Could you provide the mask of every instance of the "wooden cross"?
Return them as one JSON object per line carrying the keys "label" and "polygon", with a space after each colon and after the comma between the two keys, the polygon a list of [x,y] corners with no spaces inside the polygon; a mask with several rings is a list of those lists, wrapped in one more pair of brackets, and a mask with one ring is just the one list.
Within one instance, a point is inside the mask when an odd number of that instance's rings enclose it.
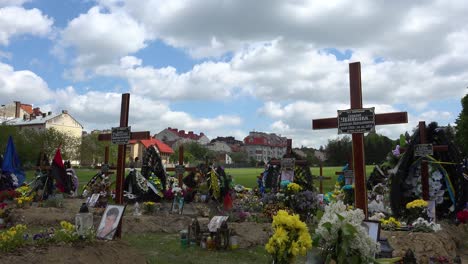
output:
{"label": "wooden cross", "polygon": [[[286,154],[282,157],[285,158],[292,158],[294,157],[292,153],[292,139],[287,139],[287,147]],[[281,160],[275,159],[276,160],[271,160],[269,163],[272,165],[281,165]],[[295,164],[300,165],[305,165],[307,164],[307,160],[295,160]]]}
{"label": "wooden cross", "polygon": [[[367,219],[367,201],[365,169],[364,146],[364,137],[363,133],[352,133],[353,164],[355,176],[355,203],[356,207],[363,210]],[[350,99],[351,109],[363,109],[362,100],[361,73],[360,62],[349,63],[350,83]],[[404,123],[408,122],[407,112],[397,112],[393,113],[375,114],[375,125],[383,125]],[[323,129],[338,128],[338,120],[337,116],[332,118],[318,119],[312,120],[312,125],[313,129]]]}
{"label": "wooden cross", "polygon": [[320,183],[319,184],[319,188],[320,194],[323,194],[323,180],[328,180],[332,178],[330,177],[324,177],[323,174],[323,166],[321,162],[320,161],[320,165],[319,169],[320,167],[319,173],[320,171],[319,177],[314,178],[317,179],[318,179]]}
{"label": "wooden cross", "polygon": [[177,167],[171,168],[167,168],[166,171],[175,171],[179,181],[179,187],[183,188],[182,187],[183,181],[183,175],[185,171],[195,172],[198,169],[195,167],[185,167],[184,164],[184,149],[183,144],[180,144],[179,146],[178,161],[178,169]]}
{"label": "wooden cross", "polygon": [[[423,199],[427,201],[430,199],[429,194],[429,174],[427,161],[423,159],[421,163],[421,175],[422,193]],[[426,132],[426,126],[425,121],[420,121],[418,125],[419,134],[420,138],[420,144],[427,144],[427,140],[425,132]],[[433,152],[447,152],[448,150],[448,146],[446,145],[433,145],[432,148]],[[400,148],[400,152],[403,153],[407,150],[403,148]]]}
{"label": "wooden cross", "polygon": [[[118,204],[123,204],[123,189],[125,170],[125,168],[126,144],[118,145],[117,175],[116,182],[116,187],[115,202]],[[120,127],[128,127],[128,126],[130,95],[129,93],[122,94],[121,108],[120,119]],[[150,131],[145,131],[143,132],[131,132],[130,140],[137,140],[150,139]],[[110,132],[105,134],[98,134],[98,141],[111,141],[111,136]],[[121,236],[121,225],[120,223],[116,232],[116,236],[120,238]]]}

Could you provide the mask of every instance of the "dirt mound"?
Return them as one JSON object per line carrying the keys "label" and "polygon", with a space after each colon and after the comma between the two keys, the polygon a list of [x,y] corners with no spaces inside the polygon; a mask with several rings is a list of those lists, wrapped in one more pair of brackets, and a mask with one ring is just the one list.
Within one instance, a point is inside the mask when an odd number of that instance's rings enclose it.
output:
{"label": "dirt mound", "polygon": [[124,219],[123,230],[124,233],[139,233],[158,232],[173,233],[177,233],[183,229],[187,229],[189,224],[191,221],[191,217],[182,215],[173,214],[165,213],[154,215],[140,215],[142,216],[125,215]]}
{"label": "dirt mound", "polygon": [[42,248],[33,247],[20,249],[20,251],[13,253],[1,255],[0,259],[0,263],[34,263],[39,264],[62,263],[77,264],[100,263],[107,263],[120,264],[133,263],[135,264],[146,263],[145,257],[130,246],[126,242],[118,240],[119,241],[111,241],[107,242],[103,241],[98,241],[90,245],[83,246],[77,245],[72,246],[70,245],[55,245]]}
{"label": "dirt mound", "polygon": [[425,259],[435,256],[445,256],[452,259],[459,255],[463,256],[464,254],[462,250],[467,245],[464,245],[466,237],[468,237],[468,229],[463,225],[458,225],[458,226],[441,223],[442,230],[434,233],[410,232],[397,231],[393,232],[386,231],[382,231],[381,237],[387,237],[390,244],[394,249],[393,254],[394,257],[403,257],[408,249],[412,250],[418,260]]}
{"label": "dirt mound", "polygon": [[247,248],[258,245],[262,245],[266,244],[272,231],[271,228],[271,224],[264,223],[245,222],[241,223],[229,223],[229,228],[232,228],[239,237],[239,248]]}

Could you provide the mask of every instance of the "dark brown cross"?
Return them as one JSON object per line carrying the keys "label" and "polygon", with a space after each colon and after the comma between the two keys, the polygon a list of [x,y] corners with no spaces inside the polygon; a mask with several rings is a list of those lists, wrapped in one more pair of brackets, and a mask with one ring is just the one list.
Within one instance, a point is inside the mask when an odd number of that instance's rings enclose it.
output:
{"label": "dark brown cross", "polygon": [[[422,159],[421,166],[421,175],[422,193],[423,199],[427,201],[430,199],[429,194],[429,176],[428,165],[426,160]],[[419,134],[420,138],[420,144],[426,144],[427,142],[426,133],[426,126],[425,121],[420,121],[418,125]],[[446,145],[434,145],[432,146],[433,152],[447,152],[448,150],[448,146]],[[400,148],[400,152],[403,153],[407,150],[404,148]]]}
{"label": "dark brown cross", "polygon": [[323,194],[323,180],[329,180],[332,178],[330,177],[324,177],[323,174],[323,166],[321,162],[319,166],[319,170],[320,168],[319,173],[319,177],[314,178],[319,180],[319,188],[320,194]]}
{"label": "dark brown cross", "polygon": [[[292,139],[287,139],[287,145],[286,154],[282,157],[285,158],[292,158],[294,157],[292,153]],[[307,164],[307,160],[295,160],[295,165],[305,165]],[[281,160],[274,159],[269,162],[272,165],[281,165]]]}
{"label": "dark brown cross", "polygon": [[[116,183],[116,187],[115,202],[118,204],[123,204],[123,189],[125,171],[126,145],[118,145],[117,173]],[[126,93],[122,95],[121,107],[120,120],[120,127],[127,127],[128,125],[129,112],[130,94]],[[131,140],[137,140],[150,139],[150,131],[145,131],[143,132],[131,132]],[[110,132],[105,134],[98,134],[98,141],[111,141],[111,136]],[[116,235],[117,237],[121,237],[121,222],[117,230]]]}
{"label": "dark brown cross", "polygon": [[[355,180],[355,203],[356,207],[363,210],[367,219],[367,202],[365,169],[364,146],[364,137],[363,133],[352,133],[353,164]],[[362,100],[361,73],[361,67],[360,62],[349,63],[350,83],[350,99],[351,109],[363,109]],[[408,122],[407,112],[397,112],[393,113],[375,114],[375,125],[383,125],[404,123]],[[338,120],[336,116],[332,118],[316,119],[312,121],[312,125],[313,129],[323,129],[338,128]]]}
{"label": "dark brown cross", "polygon": [[184,167],[184,149],[183,144],[180,144],[179,146],[178,161],[178,166],[179,166],[184,169],[182,170],[183,169],[178,170],[177,168],[167,168],[166,171],[175,171],[178,177],[179,183],[179,187],[183,188],[182,187],[183,181],[183,175],[185,171],[195,172],[198,169],[195,167]]}

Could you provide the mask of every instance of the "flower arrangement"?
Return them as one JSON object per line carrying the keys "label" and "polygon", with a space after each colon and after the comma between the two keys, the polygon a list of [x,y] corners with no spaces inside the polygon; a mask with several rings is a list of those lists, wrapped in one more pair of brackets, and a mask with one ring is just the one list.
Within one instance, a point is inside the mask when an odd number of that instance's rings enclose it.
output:
{"label": "flower arrangement", "polygon": [[152,173],[150,177],[148,178],[148,182],[152,184],[155,188],[157,191],[157,195],[161,197],[163,197],[163,192],[162,194],[163,186],[161,180]]}
{"label": "flower arrangement", "polygon": [[156,203],[151,201],[148,201],[143,203],[143,209],[145,214],[151,214],[155,211],[156,205]]}
{"label": "flower arrangement", "polygon": [[298,193],[294,196],[294,199],[289,199],[288,201],[288,205],[292,210],[293,208],[294,212],[300,215],[302,220],[306,220],[309,216],[314,215],[317,210],[319,206],[317,197],[315,193],[311,191],[307,190],[306,191],[302,191]]}
{"label": "flower arrangement", "polygon": [[12,200],[20,195],[19,194],[19,193],[14,190],[3,190],[5,191],[0,191],[0,202],[2,202],[6,200]]}
{"label": "flower arrangement", "polygon": [[433,222],[429,222],[423,218],[421,217],[420,216],[417,220],[412,223],[412,231],[415,232],[436,232],[440,230],[442,230],[441,229],[440,225]]}
{"label": "flower arrangement", "polygon": [[58,230],[55,235],[57,240],[69,243],[76,241],[80,239],[80,237],[76,230],[75,225],[72,224],[66,221],[60,221],[61,229]]}
{"label": "flower arrangement", "polygon": [[406,207],[408,222],[412,222],[416,220],[416,219],[420,217],[427,218],[427,210],[428,202],[424,200],[420,199],[416,199],[406,204]]}
{"label": "flower arrangement", "polygon": [[373,257],[379,250],[380,245],[372,240],[365,229],[361,224],[364,219],[364,215],[361,209],[347,210],[346,205],[341,201],[325,206],[325,211],[319,223],[314,236],[314,244],[322,246],[321,253],[328,264],[332,259],[338,263],[347,263],[347,260],[352,260],[353,263],[372,263]]}
{"label": "flower arrangement", "polygon": [[13,250],[25,244],[27,242],[26,241],[23,236],[24,236],[24,231],[26,230],[26,226],[20,224],[10,228],[6,231],[0,233],[0,250],[4,252],[8,252]]}
{"label": "flower arrangement", "polygon": [[210,174],[210,189],[212,190],[212,194],[214,198],[218,200],[219,199],[221,198],[219,178],[217,174],[213,169]]}
{"label": "flower arrangement", "polygon": [[27,205],[33,201],[33,198],[35,195],[30,187],[26,185],[24,185],[16,189],[16,191],[18,194],[18,195],[14,200],[19,208],[23,208]]}
{"label": "flower arrangement", "polygon": [[464,210],[458,212],[456,216],[457,216],[458,223],[459,222],[464,224],[468,222],[468,209],[464,209]]}
{"label": "flower arrangement", "polygon": [[294,194],[300,192],[302,189],[302,187],[296,183],[289,183],[286,188],[287,190],[287,192]]}
{"label": "flower arrangement", "polygon": [[274,232],[265,247],[268,253],[272,255],[275,263],[293,263],[297,254],[305,255],[307,250],[312,247],[312,241],[306,224],[300,220],[298,215],[290,215],[287,211],[279,210],[277,215],[273,217],[273,221],[272,225]]}
{"label": "flower arrangement", "polygon": [[402,225],[402,223],[397,220],[393,217],[389,217],[388,219],[383,219],[385,218],[380,219],[382,229],[387,230],[396,230],[396,229],[401,227]]}

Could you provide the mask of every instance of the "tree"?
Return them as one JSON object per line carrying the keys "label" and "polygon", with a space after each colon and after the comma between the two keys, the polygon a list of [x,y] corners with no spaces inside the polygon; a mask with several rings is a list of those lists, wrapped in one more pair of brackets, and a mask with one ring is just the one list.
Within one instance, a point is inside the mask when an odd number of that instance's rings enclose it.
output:
{"label": "tree", "polygon": [[243,164],[248,163],[249,159],[248,158],[248,154],[246,152],[242,151],[240,152],[234,152],[229,154],[235,164]]}
{"label": "tree", "polygon": [[351,139],[349,136],[345,136],[345,137],[332,140],[328,140],[328,144],[325,148],[326,154],[328,158],[327,161],[327,165],[338,166],[342,165],[347,162],[350,157],[351,153],[352,146],[351,143]]}
{"label": "tree", "polygon": [[462,110],[456,120],[456,140],[458,145],[466,157],[467,154],[468,156],[468,94],[467,94],[462,98],[461,102],[462,106]]}

